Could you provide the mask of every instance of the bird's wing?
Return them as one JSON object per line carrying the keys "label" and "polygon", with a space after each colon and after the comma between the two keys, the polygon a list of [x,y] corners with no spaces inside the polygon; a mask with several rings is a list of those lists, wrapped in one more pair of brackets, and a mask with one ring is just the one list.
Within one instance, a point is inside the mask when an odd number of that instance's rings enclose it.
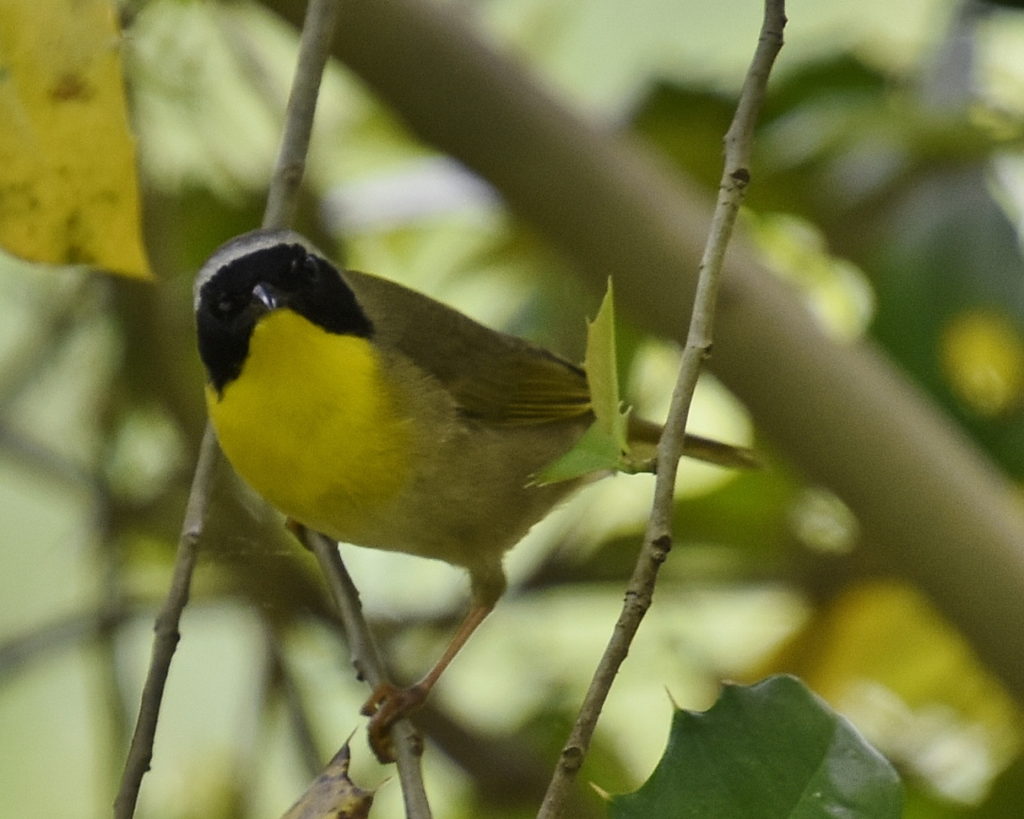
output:
{"label": "bird's wing", "polygon": [[497,424],[532,424],[578,417],[590,413],[590,396],[585,376],[581,370],[537,347],[509,351],[501,368],[473,368],[449,381],[447,385],[466,414]]}
{"label": "bird's wing", "polygon": [[380,337],[442,383],[465,415],[498,425],[526,425],[576,418],[590,414],[590,397],[584,370],[520,338],[491,330],[457,311],[424,295],[383,278],[346,270],[343,274],[371,319],[379,317],[375,331]]}
{"label": "bird's wing", "polygon": [[[344,275],[371,317],[386,317],[375,330],[394,347],[446,387],[464,414],[494,425],[528,425],[580,418],[591,415],[590,395],[584,370],[520,338],[493,331],[448,306],[388,280],[347,270]],[[693,458],[733,468],[759,467],[757,456],[748,449],[687,434],[683,454]],[[661,433],[661,425],[631,417],[628,434],[631,444],[652,453]]]}

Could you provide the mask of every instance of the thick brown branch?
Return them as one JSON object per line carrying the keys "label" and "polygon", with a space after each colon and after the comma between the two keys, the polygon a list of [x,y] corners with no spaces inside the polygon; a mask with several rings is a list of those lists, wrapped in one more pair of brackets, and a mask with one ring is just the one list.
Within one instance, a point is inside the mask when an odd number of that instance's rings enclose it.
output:
{"label": "thick brown branch", "polygon": [[[749,407],[765,436],[808,475],[836,491],[858,516],[864,531],[864,548],[892,572],[919,585],[964,632],[985,661],[1018,693],[1024,693],[1024,630],[993,628],[992,624],[1024,620],[1024,518],[1011,487],[944,417],[870,345],[847,346],[828,338],[791,292],[734,241],[726,260],[712,369]],[[598,294],[611,274],[619,285],[620,307],[650,330],[684,341],[677,318],[690,304],[707,221],[706,201],[687,181],[633,145],[587,123],[554,100],[515,63],[491,50],[452,6],[412,0],[343,0],[345,25],[334,42],[335,52],[424,139],[457,157],[494,184],[517,213],[578,264],[578,271]],[[267,0],[268,4],[294,19],[300,7],[292,0]]]}

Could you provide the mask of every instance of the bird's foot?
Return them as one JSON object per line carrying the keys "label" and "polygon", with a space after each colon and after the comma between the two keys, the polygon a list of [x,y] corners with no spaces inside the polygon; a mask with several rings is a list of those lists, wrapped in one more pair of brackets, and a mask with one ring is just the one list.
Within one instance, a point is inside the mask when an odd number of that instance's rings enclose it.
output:
{"label": "bird's foot", "polygon": [[383,764],[396,761],[391,736],[391,729],[395,723],[422,706],[431,687],[422,683],[402,689],[386,681],[377,686],[369,698],[361,708],[361,714],[370,717],[368,728],[368,737],[370,746],[379,761]]}

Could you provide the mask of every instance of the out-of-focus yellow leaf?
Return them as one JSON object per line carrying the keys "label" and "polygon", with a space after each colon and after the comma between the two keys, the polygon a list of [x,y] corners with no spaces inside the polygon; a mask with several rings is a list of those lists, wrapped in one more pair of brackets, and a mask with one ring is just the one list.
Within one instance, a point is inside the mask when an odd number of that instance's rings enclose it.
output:
{"label": "out-of-focus yellow leaf", "polygon": [[941,341],[941,358],[945,375],[956,394],[978,414],[986,416],[1001,415],[1018,409],[1024,401],[1024,340],[1007,316],[994,310],[970,310],[955,316],[945,328]]}
{"label": "out-of-focus yellow leaf", "polygon": [[980,802],[995,776],[1012,760],[1024,740],[1024,726],[1020,710],[998,682],[980,664],[964,639],[937,614],[924,596],[911,587],[892,581],[869,581],[850,587],[813,618],[767,667],[771,671],[783,669],[797,675],[847,717],[887,756],[945,798],[962,803]]}
{"label": "out-of-focus yellow leaf", "polygon": [[39,262],[85,264],[136,277],[150,276],[141,238],[134,144],[128,127],[120,61],[120,39],[112,0],[0,0],[0,148],[0,246],[15,255]]}

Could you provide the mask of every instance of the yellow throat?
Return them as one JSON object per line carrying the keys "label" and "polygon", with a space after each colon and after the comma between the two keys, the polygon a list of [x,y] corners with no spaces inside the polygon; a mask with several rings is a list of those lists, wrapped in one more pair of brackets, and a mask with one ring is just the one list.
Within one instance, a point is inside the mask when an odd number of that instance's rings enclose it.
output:
{"label": "yellow throat", "polygon": [[382,377],[380,359],[370,341],[359,337],[329,333],[289,309],[278,309],[264,316],[255,326],[241,374],[227,385],[220,396],[209,384],[206,390],[208,409],[224,453],[242,477],[273,505],[297,521],[345,541],[383,510],[405,483],[411,471],[410,426],[397,413],[393,391]]}

